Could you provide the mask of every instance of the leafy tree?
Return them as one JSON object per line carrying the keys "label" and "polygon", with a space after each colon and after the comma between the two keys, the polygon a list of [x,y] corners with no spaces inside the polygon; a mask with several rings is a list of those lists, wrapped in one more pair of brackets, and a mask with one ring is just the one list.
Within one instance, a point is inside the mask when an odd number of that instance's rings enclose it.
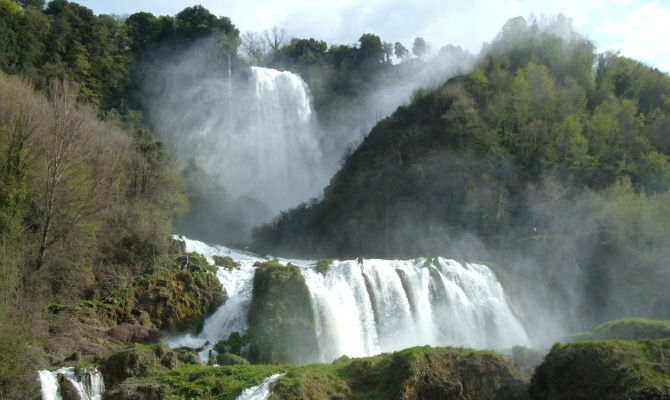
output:
{"label": "leafy tree", "polygon": [[419,37],[416,37],[413,43],[412,50],[413,53],[416,57],[421,58],[427,55],[428,51],[428,46],[426,42],[423,38]]}
{"label": "leafy tree", "polygon": [[408,56],[409,52],[409,50],[403,46],[400,42],[396,42],[394,46],[394,51],[395,55],[398,59],[403,60]]}

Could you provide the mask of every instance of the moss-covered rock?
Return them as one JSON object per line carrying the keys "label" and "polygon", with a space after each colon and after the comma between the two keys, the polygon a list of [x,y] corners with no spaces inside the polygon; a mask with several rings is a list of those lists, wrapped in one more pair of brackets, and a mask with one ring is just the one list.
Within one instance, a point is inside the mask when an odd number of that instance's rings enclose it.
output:
{"label": "moss-covered rock", "polygon": [[150,372],[163,369],[173,369],[183,364],[179,355],[164,344],[147,346],[145,345],[135,345],[113,355],[103,361],[100,368],[107,386],[112,387],[131,377],[145,376]]}
{"label": "moss-covered rock", "polygon": [[153,275],[141,280],[125,292],[122,302],[123,310],[129,313],[137,319],[142,320],[145,325],[150,325],[160,329],[174,328],[182,330],[187,329],[197,330],[205,317],[216,309],[224,300],[220,282],[213,273],[178,271]]}
{"label": "moss-covered rock", "polygon": [[313,313],[310,295],[304,279],[298,267],[290,265],[283,266],[275,260],[263,263],[257,263],[253,284],[253,296],[249,316],[249,332],[251,345],[249,355],[249,359],[253,362],[274,363],[285,362],[299,364],[315,361],[318,354],[318,346],[315,334]]}
{"label": "moss-covered rock", "polygon": [[324,275],[327,274],[328,270],[332,264],[336,261],[336,259],[330,258],[328,259],[323,259],[316,262],[315,266],[315,270],[320,273]]}
{"label": "moss-covered rock", "polygon": [[670,339],[647,339],[636,341],[587,341],[555,345],[533,375],[530,392],[534,400],[590,399],[613,400],[641,400],[645,399],[664,400],[670,399]]}
{"label": "moss-covered rock", "polygon": [[615,320],[604,323],[597,326],[590,332],[580,333],[566,337],[566,341],[593,340],[612,340],[616,339],[623,340],[651,339],[670,338],[670,320],[654,320],[643,318],[627,318],[625,319]]}
{"label": "moss-covered rock", "polygon": [[166,389],[165,397],[176,400],[198,398],[233,400],[246,388],[257,385],[265,378],[276,373],[287,373],[272,385],[272,399],[297,400],[311,399],[318,400],[338,399],[367,400],[431,400],[438,399],[475,400],[503,400],[528,399],[527,386],[529,378],[509,357],[490,352],[448,348],[433,348],[426,346],[373,357],[354,359],[343,357],[331,364],[316,364],[304,366],[274,365],[235,365],[215,367],[185,366],[172,370],[159,370],[147,377],[157,384],[162,384]]}
{"label": "moss-covered rock", "polygon": [[216,363],[220,365],[247,365],[251,363],[248,360],[238,355],[231,353],[224,352],[217,355],[216,359]]}
{"label": "moss-covered rock", "polygon": [[160,384],[152,382],[126,382],[106,391],[103,396],[103,400],[160,400],[164,399],[165,387]]}
{"label": "moss-covered rock", "polygon": [[249,345],[249,334],[242,335],[238,332],[232,332],[227,339],[219,341],[214,347],[214,350],[220,353],[231,353],[237,355],[241,355],[242,349]]}
{"label": "moss-covered rock", "polygon": [[281,399],[400,399],[406,400],[423,399],[427,400],[438,399],[528,399],[526,387],[529,377],[510,358],[495,353],[449,348],[431,348],[426,346],[404,350],[396,353],[361,359],[353,359],[343,358],[330,365],[321,365],[296,368],[288,372],[286,376],[275,383],[273,390],[274,396]]}
{"label": "moss-covered rock", "polygon": [[223,267],[227,269],[234,269],[239,267],[240,265],[238,262],[234,261],[231,257],[225,256],[214,256],[212,257],[216,266]]}

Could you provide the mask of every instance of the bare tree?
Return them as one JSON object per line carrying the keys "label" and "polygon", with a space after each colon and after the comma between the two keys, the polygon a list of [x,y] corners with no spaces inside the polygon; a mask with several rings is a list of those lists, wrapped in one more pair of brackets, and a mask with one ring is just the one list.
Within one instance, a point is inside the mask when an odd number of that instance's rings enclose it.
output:
{"label": "bare tree", "polygon": [[119,167],[120,152],[111,150],[117,146],[107,146],[111,137],[102,136],[99,122],[89,116],[93,114],[77,104],[75,93],[68,87],[67,83],[60,82],[52,85],[50,89],[50,109],[40,159],[42,165],[36,172],[41,192],[42,218],[39,253],[36,268],[39,269],[44,263],[48,249],[63,238],[77,225],[105,208],[118,179],[115,176]]}
{"label": "bare tree", "polygon": [[267,44],[272,51],[275,51],[282,47],[286,44],[286,33],[285,29],[275,26],[270,29],[271,30],[266,30],[264,33],[265,40]]}
{"label": "bare tree", "polygon": [[267,52],[266,49],[266,45],[265,41],[260,34],[253,32],[245,32],[241,38],[241,48],[243,52],[252,63],[256,65],[262,65],[264,61]]}

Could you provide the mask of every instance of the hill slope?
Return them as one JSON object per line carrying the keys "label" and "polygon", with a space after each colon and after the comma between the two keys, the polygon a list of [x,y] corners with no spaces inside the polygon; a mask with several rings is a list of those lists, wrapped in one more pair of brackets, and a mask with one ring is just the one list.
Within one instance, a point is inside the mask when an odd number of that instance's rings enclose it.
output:
{"label": "hill slope", "polygon": [[[255,231],[255,248],[260,251],[315,257],[406,257],[436,255],[455,257],[486,257],[486,251],[494,251],[496,263],[517,264],[528,261],[544,274],[552,290],[583,293],[587,300],[577,306],[600,319],[605,308],[623,306],[611,315],[667,315],[662,306],[669,300],[657,283],[667,278],[663,260],[669,255],[670,243],[661,230],[670,224],[670,218],[664,210],[669,199],[670,175],[668,130],[670,126],[670,78],[664,73],[614,53],[596,54],[591,43],[572,32],[569,23],[559,17],[543,29],[518,17],[508,22],[473,72],[453,79],[434,91],[417,91],[409,103],[378,124],[346,161],[325,190],[322,199],[292,209]],[[610,303],[610,295],[621,288],[621,298]]]}

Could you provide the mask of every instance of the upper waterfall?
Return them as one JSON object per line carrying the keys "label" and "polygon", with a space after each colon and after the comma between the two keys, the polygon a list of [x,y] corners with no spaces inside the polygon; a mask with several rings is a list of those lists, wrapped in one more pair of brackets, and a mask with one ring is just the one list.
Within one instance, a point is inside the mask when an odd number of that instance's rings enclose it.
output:
{"label": "upper waterfall", "polygon": [[232,73],[228,69],[196,75],[195,71],[203,68],[186,63],[166,66],[160,73],[161,90],[155,101],[151,103],[150,115],[157,134],[173,148],[180,163],[186,167],[186,174],[194,192],[202,196],[193,208],[202,214],[183,223],[196,231],[214,220],[235,227],[223,234],[226,240],[236,241],[250,235],[251,227],[267,221],[280,212],[318,195],[333,172],[333,161],[324,161],[321,146],[322,135],[312,104],[312,97],[308,86],[301,77],[293,73],[268,68],[254,67]]}
{"label": "upper waterfall", "polygon": [[305,82],[298,76],[290,72],[281,72],[270,68],[251,67],[251,80],[255,96],[247,128],[239,138],[244,142],[238,144],[248,151],[249,156],[241,174],[232,183],[243,187],[247,195],[266,201],[273,211],[277,212],[296,205],[314,195],[323,183],[323,176],[319,176],[321,154],[317,124],[311,106],[311,96]]}

